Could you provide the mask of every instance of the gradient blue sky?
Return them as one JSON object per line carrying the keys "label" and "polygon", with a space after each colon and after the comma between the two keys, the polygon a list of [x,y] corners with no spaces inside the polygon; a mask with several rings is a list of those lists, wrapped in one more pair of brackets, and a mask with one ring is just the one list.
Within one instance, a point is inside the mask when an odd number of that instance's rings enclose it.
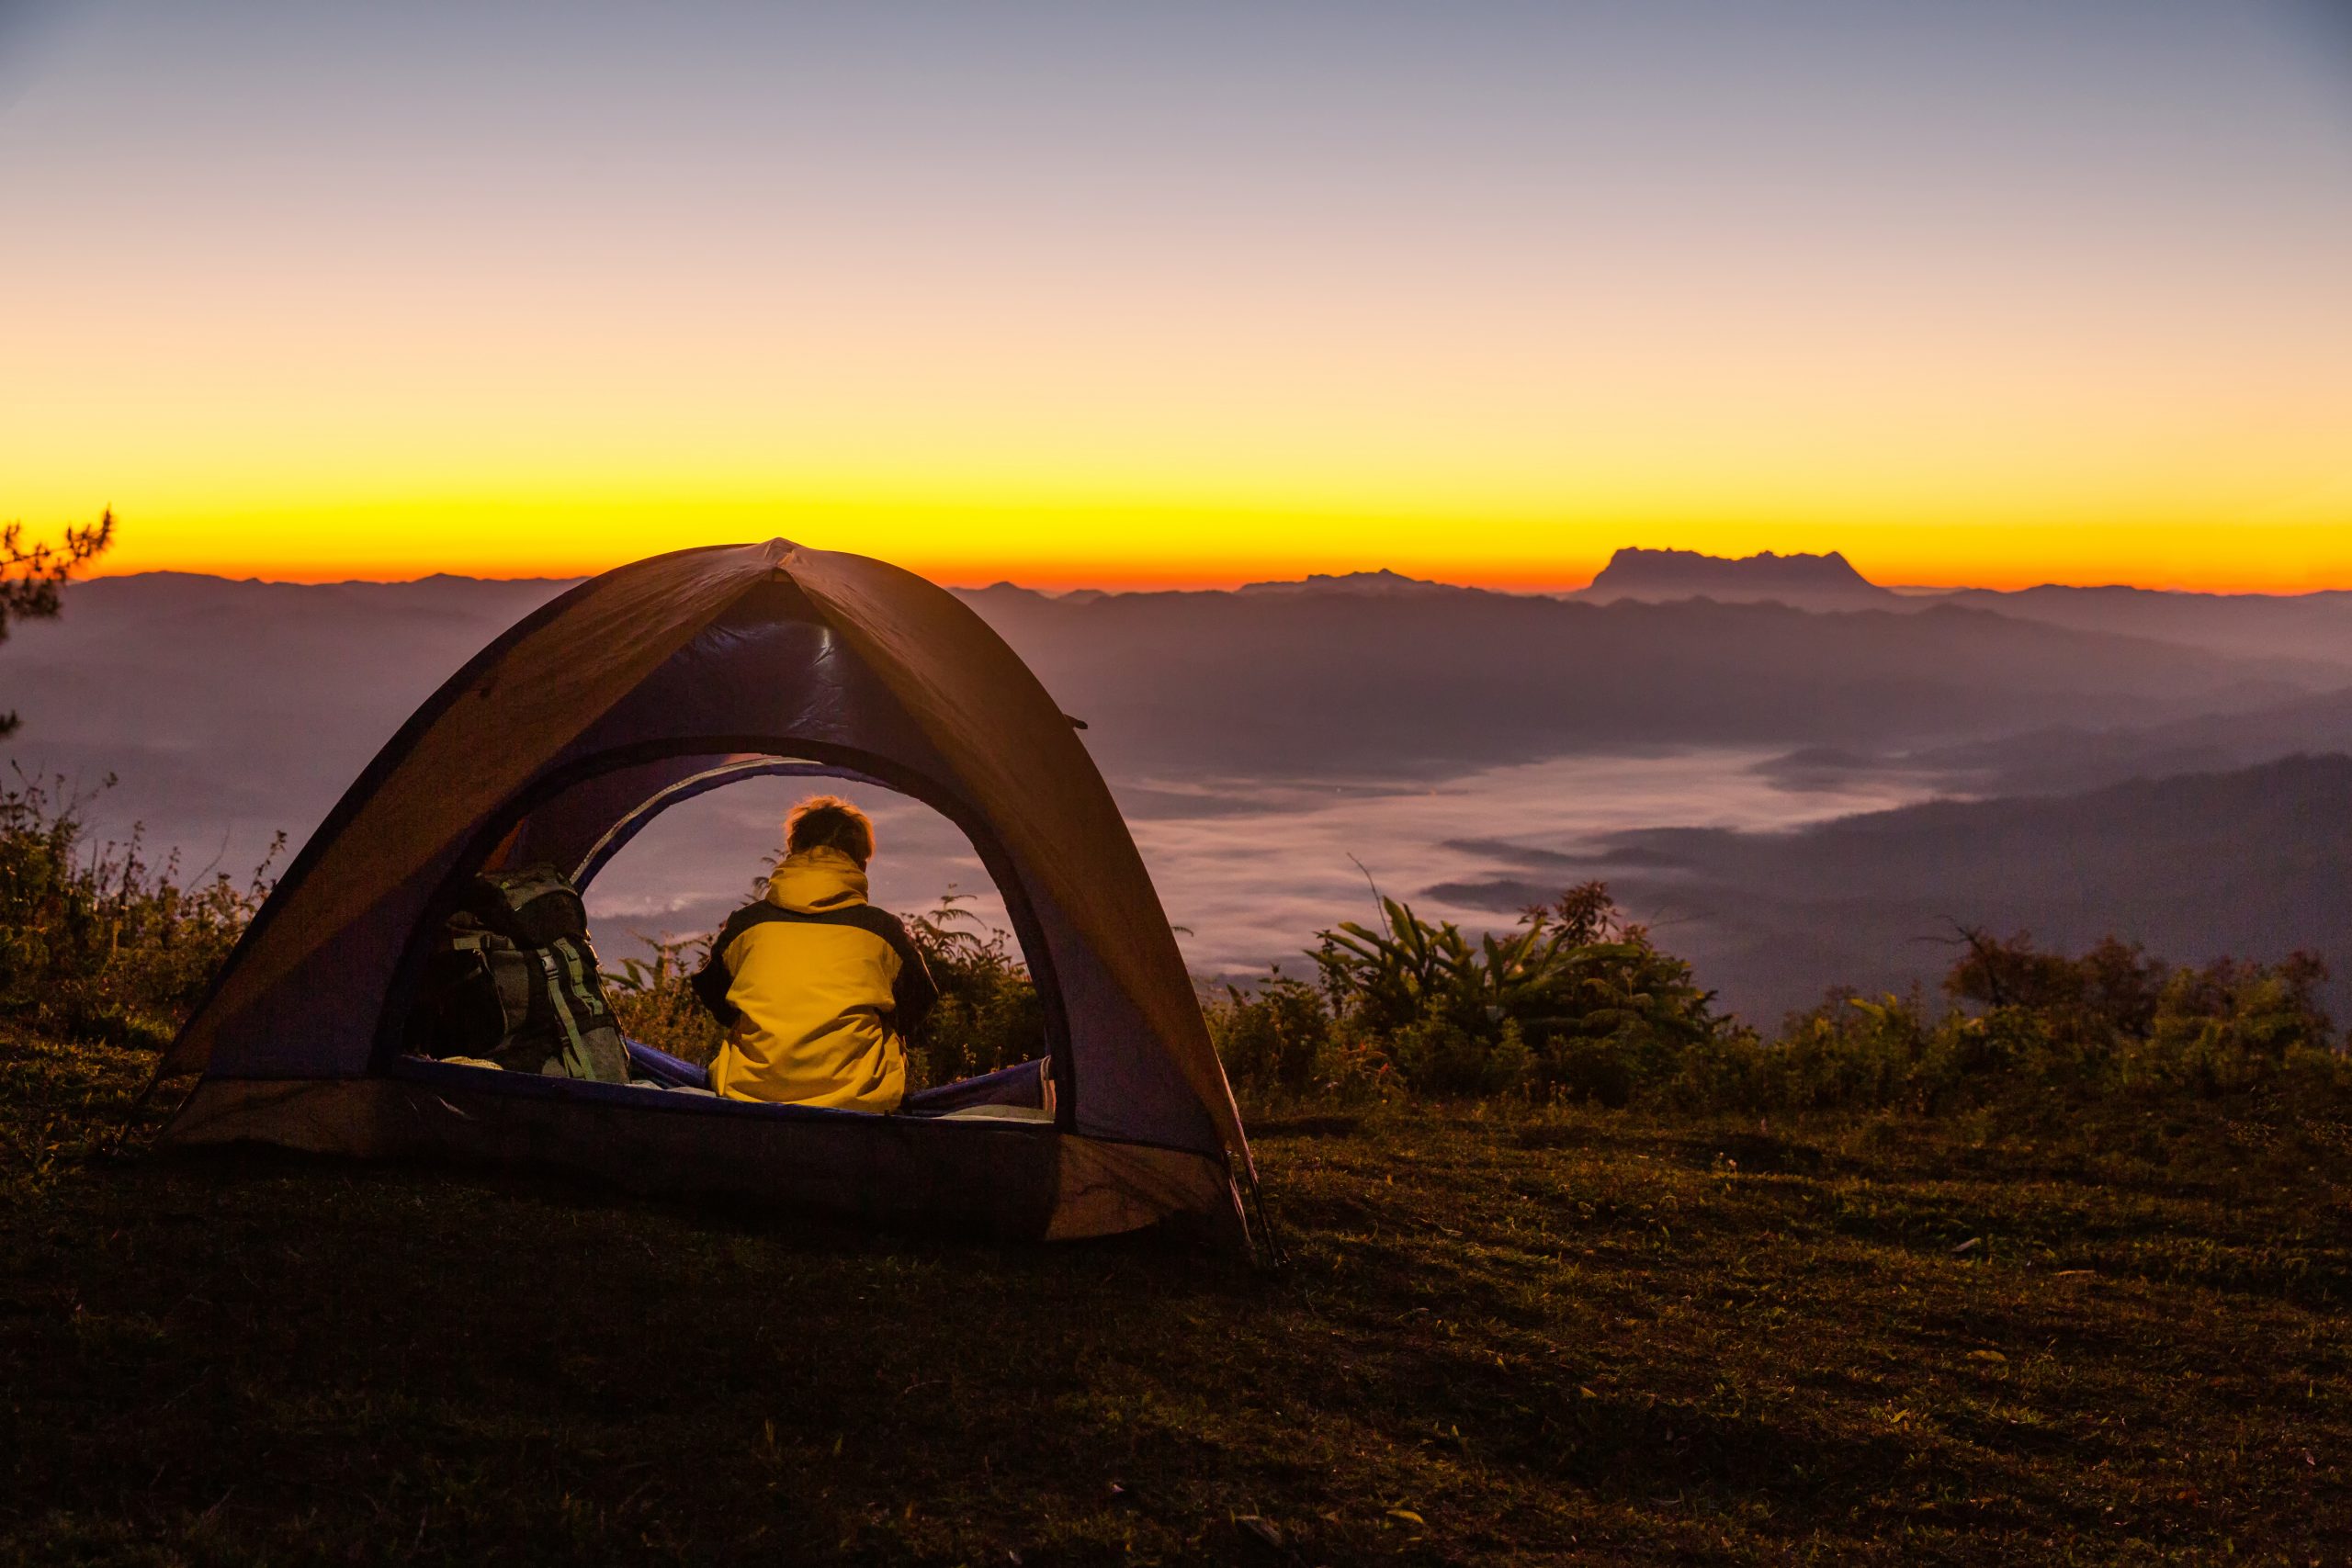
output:
{"label": "gradient blue sky", "polygon": [[300,576],[580,570],[685,542],[780,532],[888,555],[946,577],[1206,581],[1373,565],[1532,586],[1579,581],[1617,544],[1844,549],[1882,581],[2123,581],[2264,587],[2352,585],[2352,34],[2340,6],[2250,3],[1668,5],[15,6],[0,4],[0,513],[50,527],[111,501],[128,519],[117,562]]}

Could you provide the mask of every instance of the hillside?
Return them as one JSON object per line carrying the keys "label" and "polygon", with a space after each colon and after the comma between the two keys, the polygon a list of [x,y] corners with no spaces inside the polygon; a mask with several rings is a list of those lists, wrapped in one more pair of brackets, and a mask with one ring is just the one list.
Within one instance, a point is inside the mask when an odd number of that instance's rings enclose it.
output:
{"label": "hillside", "polygon": [[[2048,725],[2142,723],[2260,705],[2342,683],[2335,671],[2292,661],[2236,660],[2139,638],[2063,630],[1963,609],[1815,615],[1771,604],[1566,603],[1361,575],[1234,592],[1043,595],[1004,584],[962,595],[1020,651],[1067,708],[1090,720],[1089,744],[1111,773],[1411,775],[1564,753],[1667,745],[1884,744],[1961,739]],[[70,589],[63,619],[26,628],[8,649],[9,696],[28,720],[17,751],[51,765],[115,771],[172,816],[166,778],[204,774],[226,799],[263,779],[291,784],[311,818],[421,698],[484,642],[566,585],[438,578],[410,584],[285,585],[158,574],[95,581]]]}
{"label": "hillside", "polygon": [[1486,592],[1130,593],[1061,600],[1002,585],[966,595],[1089,728],[1089,745],[1110,772],[1412,776],[1552,755],[1674,745],[1957,739],[2063,722],[2141,722],[2258,705],[2340,683],[2340,671],[2292,663],[2240,661],[2164,643],[2075,632],[1958,608],[1814,614],[1774,604],[1591,604]]}
{"label": "hillside", "polygon": [[[1086,741],[1115,786],[1222,779],[1418,780],[1532,759],[1685,746],[1831,746],[1871,752],[1946,744],[2040,728],[2144,724],[2275,705],[2342,682],[2334,671],[2301,663],[2239,660],[2173,645],[2041,626],[1981,612],[1810,614],[1775,604],[1583,603],[1426,586],[1365,574],[1279,592],[1044,595],[1004,585],[963,595],[1022,652],[1067,709],[1090,722]],[[110,827],[142,821],[161,842],[243,859],[282,828],[301,838],[420,700],[491,638],[565,585],[438,578],[410,584],[289,585],[156,573],[72,586],[60,621],[25,626],[9,642],[0,694],[26,721],[6,750],[22,766],[93,783],[111,773],[122,782],[103,807]]]}
{"label": "hillside", "polygon": [[195,1161],[97,1152],[142,1066],[129,1055],[0,1034],[0,1372],[1,1562],[341,1562],[1246,1563],[2301,1562],[2352,1529],[2352,1339],[2342,1154],[2279,1134],[2260,1109],[2153,1130],[2123,1117],[2055,1141],[1916,1121],[1759,1128],[1499,1107],[1254,1118],[1258,1153],[1292,1263],[1277,1276],[1147,1242],[1011,1249],[813,1226],[785,1216],[627,1201],[537,1178],[242,1156]]}
{"label": "hillside", "polygon": [[[1852,786],[1855,806],[1886,805],[1935,790],[2069,792],[2147,773],[2268,761],[2345,731],[2341,671],[2049,626],[1954,606],[1815,614],[1769,603],[1587,604],[1431,585],[1374,573],[1222,593],[1039,594],[1006,585],[966,593],[1088,728],[1085,738],[1217,972],[1249,973],[1354,907],[1358,860],[1402,894],[1442,888],[1453,917],[1499,917],[1595,872],[1593,831],[1723,822],[1736,793],[1750,823],[1821,814],[1813,785]],[[169,575],[102,580],[70,589],[62,619],[23,626],[0,662],[0,698],[25,716],[7,758],[88,789],[111,773],[120,782],[89,809],[102,838],[144,827],[153,857],[177,847],[188,870],[216,863],[242,877],[281,829],[300,841],[419,700],[481,646],[564,585],[453,580],[307,587]],[[1808,866],[1760,869],[1709,839],[1670,840],[1696,859],[1661,872],[1619,854],[1602,869],[1647,916],[1677,922],[1730,1006],[1769,1019],[1836,981],[1897,984],[1939,952],[1912,939],[1946,933],[1945,914],[2086,938],[2154,919],[2151,939],[2171,945],[2199,936],[2163,923],[2163,889],[2119,874],[2053,910],[2038,869],[2075,852],[2062,834],[2007,858],[2008,881],[1981,886],[1967,857],[1920,860],[1900,883],[1865,854],[1818,890]],[[750,789],[665,827],[609,885],[617,942],[640,930],[700,931],[731,908],[785,802]],[[891,822],[890,897],[911,908],[979,875],[955,830],[912,807]],[[2306,925],[2257,878],[2208,886],[2207,931],[2271,951],[2335,941],[2343,925]],[[1599,820],[1577,840],[1530,838],[1531,794],[1591,792]],[[1657,799],[1587,761],[1676,753],[1697,759]],[[2290,816],[2234,844],[2232,863],[2277,864],[2317,829]],[[1713,785],[1705,769],[1737,770],[1775,748],[1797,757],[1768,776]],[[1557,760],[1558,774],[1482,784],[1480,770]],[[1274,914],[1265,931],[1225,941],[1229,909]],[[1445,838],[1504,840],[1508,853],[1430,854]],[[1410,790],[1434,804],[1410,820],[1377,807]]]}
{"label": "hillside", "polygon": [[1466,860],[1491,869],[1442,891],[1500,912],[1514,911],[1574,874],[1603,876],[1634,906],[1667,926],[1674,942],[1742,1014],[1766,1021],[1818,999],[1823,975],[1876,992],[1932,981],[1949,963],[1957,925],[1985,925],[2002,935],[2023,928],[2057,948],[2079,949],[2111,932],[2178,962],[2316,949],[2337,967],[2330,996],[2340,1013],[2352,995],[2352,755],[2294,757],[2236,772],[2132,781],[2075,795],[1937,802],[1846,818],[1784,834],[1669,828],[1617,836],[1598,853],[1569,858],[1544,847],[1480,840],[1461,845]]}
{"label": "hillside", "polygon": [[226,840],[233,856],[247,857],[282,829],[300,840],[418,704],[488,641],[567,584],[436,577],[408,583],[284,584],[157,572],[70,585],[60,619],[15,626],[0,667],[0,696],[25,719],[6,750],[21,767],[92,785],[111,773],[120,783],[105,803],[106,821],[119,830],[141,820],[165,844],[184,844],[200,863]]}
{"label": "hillside", "polygon": [[2300,754],[2352,752],[2352,687],[2241,712],[2200,715],[2152,726],[2062,727],[1905,752],[1867,752],[1820,747],[1795,751],[1764,765],[1766,773],[1792,789],[1832,787],[1868,778],[1924,780],[1942,790],[1978,795],[2068,793],[2181,773],[2225,772]]}
{"label": "hillside", "polygon": [[2237,657],[2321,658],[2352,665],[2352,591],[2324,591],[2298,595],[2224,594],[2149,590],[2125,586],[2085,587],[2045,585],[2010,592],[1962,588],[1941,597],[1944,602],[2082,631],[2162,638]]}
{"label": "hillside", "polygon": [[1775,602],[1810,610],[1966,608],[2075,631],[2160,640],[2236,658],[2315,660],[2336,666],[2352,677],[2352,591],[2320,591],[2301,594],[2232,594],[2110,586],[2042,585],[2009,591],[1975,588],[1890,590],[1869,581],[1839,553],[1721,558],[1685,549],[1619,549],[1589,588],[1566,597],[1600,603],[1629,599],[1665,603],[1704,598],[1727,602]]}

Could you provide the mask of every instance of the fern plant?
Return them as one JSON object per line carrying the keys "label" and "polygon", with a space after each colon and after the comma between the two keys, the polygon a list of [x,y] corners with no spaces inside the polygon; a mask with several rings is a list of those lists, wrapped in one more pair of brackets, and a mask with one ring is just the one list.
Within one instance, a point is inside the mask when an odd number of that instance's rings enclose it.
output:
{"label": "fern plant", "polygon": [[1644,928],[1624,919],[1600,883],[1588,883],[1525,912],[1514,929],[1468,938],[1453,921],[1426,922],[1402,901],[1381,896],[1382,930],[1350,921],[1322,933],[1313,954],[1335,1014],[1358,1032],[1389,1041],[1398,1071],[1415,1089],[1478,1093],[1516,1086],[1621,1103],[1638,1084],[1671,1074],[1684,1052],[1718,1032],[1712,995],[1693,984],[1689,965],[1654,948]]}

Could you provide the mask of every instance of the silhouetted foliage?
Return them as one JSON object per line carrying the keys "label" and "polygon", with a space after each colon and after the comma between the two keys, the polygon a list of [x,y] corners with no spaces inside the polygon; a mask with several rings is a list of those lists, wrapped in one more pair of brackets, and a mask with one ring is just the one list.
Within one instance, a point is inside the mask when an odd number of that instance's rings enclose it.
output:
{"label": "silhouetted foliage", "polygon": [[15,783],[0,786],[0,1014],[71,1037],[163,1043],[202,992],[266,896],[283,836],[243,886],[222,873],[183,884],[175,853],[158,867],[146,862],[136,829],[128,843],[93,844],[80,815],[91,797],[64,794],[61,780],[45,783],[17,773]]}
{"label": "silhouetted foliage", "polygon": [[2316,996],[2327,970],[2316,956],[2300,952],[2274,964],[2222,958],[2200,966],[2175,966],[2109,937],[2078,957],[2036,949],[2026,934],[1998,941],[1971,930],[1962,933],[1967,948],[1943,983],[1955,1006],[1933,1018],[1923,997],[1866,998],[1838,992],[1816,1010],[1789,1019],[1773,1043],[1735,1039],[1689,1062],[1671,1097],[1692,1106],[1746,1110],[1886,1109],[1929,1115],[2005,1102],[2058,1105],[2127,1096],[2211,1098],[2290,1086],[2333,1105],[2352,1089],[2352,1068]]}
{"label": "silhouetted foliage", "polygon": [[1329,1014],[1315,987],[1276,969],[1250,993],[1227,984],[1220,996],[1205,998],[1204,1009],[1212,1037],[1229,1078],[1238,1088],[1289,1096],[1336,1093],[1363,1085],[1362,1065],[1338,1059]]}
{"label": "silhouetted foliage", "polygon": [[605,992],[618,1027],[627,1037],[691,1062],[707,1065],[715,1057],[722,1038],[718,1024],[689,987],[689,977],[703,965],[712,936],[708,935],[665,941],[645,939],[652,957],[624,959],[618,970],[602,970]]}
{"label": "silhouetted foliage", "polygon": [[1397,899],[1380,898],[1385,929],[1377,931],[1350,921],[1324,933],[1313,953],[1339,1033],[1375,1044],[1405,1089],[1415,1093],[1482,1094],[1511,1091],[1623,1105],[1645,1084],[1665,1076],[1686,1050],[1713,1041],[1731,1026],[1712,1012],[1713,996],[1694,984],[1689,964],[1657,949],[1644,926],[1625,919],[1602,884],[1588,882],[1527,911],[1510,932],[1481,934],[1475,944],[1451,921],[1431,926]]}
{"label": "silhouetted foliage", "polygon": [[[1939,1010],[1923,994],[1866,998],[1847,990],[1786,1021],[1773,1039],[1716,1013],[1685,962],[1661,951],[1596,882],[1527,910],[1511,930],[1471,936],[1382,898],[1383,929],[1345,923],[1311,951],[1319,984],[1273,971],[1254,987],[1225,986],[1203,999],[1207,1027],[1237,1092],[1257,1103],[1497,1096],[1707,1113],[1860,1112],[1934,1116],[2003,1105],[2039,1109],[2260,1096],[2306,1116],[2338,1116],[2352,1093],[2352,1066],[2318,998],[2328,971],[2314,954],[2177,966],[2111,938],[2075,956],[1965,929]],[[0,790],[0,1014],[62,1036],[160,1043],[187,1014],[266,896],[281,840],[244,886],[209,871],[184,886],[175,858],[151,866],[139,842],[92,844],[81,818],[89,799],[22,776]],[[1045,1053],[1045,1006],[1009,932],[984,925],[955,890],[905,922],[941,993],[931,1021],[910,1043],[910,1082],[918,1087],[982,1074]],[[707,953],[707,936],[660,942],[605,976],[616,1015],[629,1036],[696,1062],[710,1060],[721,1036],[686,984]]]}
{"label": "silhouetted foliage", "polygon": [[[115,519],[108,508],[96,524],[84,527],[67,527],[61,544],[26,544],[22,523],[12,522],[0,526],[0,641],[6,641],[11,621],[54,617],[60,610],[59,589],[74,572],[104,551],[112,541]],[[12,733],[20,724],[17,713],[0,714],[0,738]]]}
{"label": "silhouetted foliage", "polygon": [[982,925],[976,914],[963,906],[973,896],[950,889],[930,911],[901,917],[909,935],[924,960],[940,998],[910,1047],[910,1087],[952,1082],[1045,1055],[1045,1007],[1007,931]]}
{"label": "silhouetted foliage", "polygon": [[2111,938],[2076,957],[1971,931],[1944,986],[1951,1002],[1939,1013],[1920,996],[1867,998],[1847,990],[1785,1021],[1776,1039],[1717,1015],[1683,961],[1663,953],[1595,882],[1527,912],[1514,931],[1471,940],[1451,923],[1429,924],[1398,901],[1383,899],[1384,930],[1348,924],[1326,933],[1314,956],[1324,981],[1320,991],[1276,973],[1251,992],[1228,986],[1206,1002],[1211,1028],[1237,1091],[1258,1100],[1497,1095],[1718,1112],[1889,1111],[1927,1116],[2005,1102],[2044,1107],[2136,1095],[2219,1097],[2286,1085],[2333,1106],[2352,1090],[2352,1070],[2316,998],[2327,970],[2309,953],[2266,964],[2226,959],[2179,968]]}

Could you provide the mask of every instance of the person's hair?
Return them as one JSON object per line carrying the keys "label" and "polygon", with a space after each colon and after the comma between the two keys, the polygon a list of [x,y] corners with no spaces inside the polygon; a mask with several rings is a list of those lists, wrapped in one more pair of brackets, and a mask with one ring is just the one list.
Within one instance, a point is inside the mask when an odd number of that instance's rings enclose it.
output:
{"label": "person's hair", "polygon": [[792,807],[785,822],[787,852],[795,853],[823,847],[840,850],[863,866],[874,856],[875,838],[870,818],[848,800],[832,795],[818,795],[804,799]]}

